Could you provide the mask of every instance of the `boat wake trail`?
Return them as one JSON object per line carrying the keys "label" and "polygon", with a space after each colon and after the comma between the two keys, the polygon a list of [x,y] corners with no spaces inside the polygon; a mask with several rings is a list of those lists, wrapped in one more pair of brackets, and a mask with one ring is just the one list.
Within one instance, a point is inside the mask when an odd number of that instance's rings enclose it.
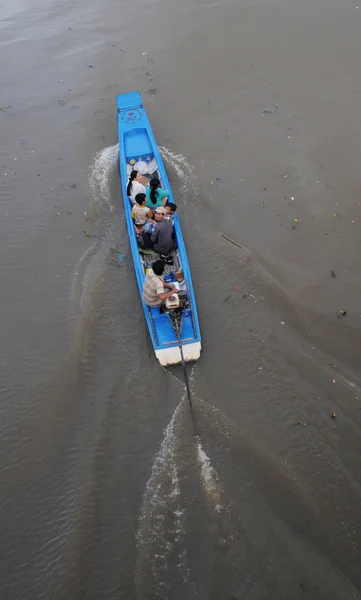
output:
{"label": "boat wake trail", "polygon": [[149,589],[160,598],[168,598],[170,590],[167,581],[169,564],[173,562],[177,567],[179,574],[183,583],[187,582],[189,574],[186,564],[186,556],[181,543],[185,535],[184,508],[181,503],[179,475],[179,469],[177,463],[177,454],[179,450],[179,437],[177,433],[182,426],[182,400],[174,411],[172,418],[165,431],[163,442],[155,459],[150,477],[147,483],[139,520],[139,528],[136,536],[137,542],[137,553],[136,584],[139,598],[146,598]]}
{"label": "boat wake trail", "polygon": [[[143,498],[137,535],[137,561],[135,581],[139,600],[144,600],[149,597],[168,598],[201,597],[204,579],[208,577],[203,571],[210,570],[210,563],[206,566],[198,566],[199,551],[203,552],[203,562],[215,540],[214,536],[218,537],[217,519],[222,511],[220,481],[217,473],[205,451],[199,437],[195,437],[190,433],[188,405],[185,392],[165,431],[163,441],[154,461],[152,469]],[[194,537],[195,529],[198,533],[198,549],[194,550]]]}
{"label": "boat wake trail", "polygon": [[193,206],[200,197],[200,189],[195,172],[195,168],[191,165],[183,155],[174,153],[166,147],[162,146],[159,149],[171,180],[172,179],[171,175],[174,174],[180,187],[179,186],[180,199],[183,204],[187,205],[189,200]]}
{"label": "boat wake trail", "polygon": [[200,465],[200,474],[203,487],[207,497],[214,508],[214,510],[220,512],[222,509],[219,477],[217,472],[211,463],[210,459],[203,448],[200,438],[197,443],[197,458]]}
{"label": "boat wake trail", "polygon": [[[78,326],[76,338],[76,344],[83,356],[89,335],[89,323],[96,312],[98,294],[102,295],[102,304],[107,290],[104,284],[104,276],[107,268],[119,264],[119,256],[122,257],[122,246],[125,235],[124,219],[122,217],[118,168],[119,160],[119,147],[117,143],[116,145],[105,148],[97,154],[90,169],[88,183],[91,194],[91,203],[85,233],[89,239],[89,246],[79,260],[74,270],[72,290],[72,299],[81,314],[81,319]],[[114,210],[118,201],[120,210]]]}
{"label": "boat wake trail", "polygon": [[[119,155],[119,143],[105,148],[97,154],[92,165],[89,180],[89,186],[92,193],[93,201],[92,210],[98,215],[103,213],[105,209],[113,212],[115,207],[114,202],[115,174],[118,175]],[[119,178],[117,177],[117,183]]]}

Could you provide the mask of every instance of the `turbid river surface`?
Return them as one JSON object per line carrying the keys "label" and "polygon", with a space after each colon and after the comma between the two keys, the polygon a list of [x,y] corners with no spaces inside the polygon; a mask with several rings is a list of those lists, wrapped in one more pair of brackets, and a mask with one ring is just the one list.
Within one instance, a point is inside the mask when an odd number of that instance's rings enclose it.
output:
{"label": "turbid river surface", "polygon": [[[80,0],[3,0],[0,4],[0,580],[0,600],[299,600],[353,600],[361,598],[361,287],[360,276],[361,206],[361,11],[354,0]],[[163,369],[156,361],[143,317],[130,254],[119,181],[115,95],[140,90],[175,194],[193,276],[203,339],[201,359],[189,369],[196,425],[188,409],[181,368]]]}

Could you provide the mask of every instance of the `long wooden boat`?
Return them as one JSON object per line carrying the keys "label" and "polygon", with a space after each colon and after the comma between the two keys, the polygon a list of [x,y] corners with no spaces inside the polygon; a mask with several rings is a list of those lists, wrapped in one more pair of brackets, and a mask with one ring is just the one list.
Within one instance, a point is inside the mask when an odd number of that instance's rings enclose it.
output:
{"label": "long wooden boat", "polygon": [[[127,194],[127,186],[131,170],[138,170],[149,179],[154,176],[159,178],[163,189],[171,190],[165,168],[139,93],[133,92],[117,96],[120,171],[126,221],[136,277],[145,317],[156,356],[162,365],[179,364],[182,358],[181,351],[182,349],[185,361],[195,361],[200,357],[201,337],[196,304],[190,269],[177,211],[174,217],[174,230],[176,241],[176,248],[173,252],[173,265],[166,265],[163,277],[168,282],[176,281],[175,273],[182,269],[184,277],[183,289],[186,300],[180,314],[178,332],[169,313],[161,314],[160,309],[148,307],[142,300],[142,293],[146,270],[154,261],[160,259],[157,253],[146,253],[138,246],[136,233],[131,216],[132,207],[130,199]],[[168,202],[175,202],[172,192],[170,191]],[[177,200],[178,210],[183,211]]]}

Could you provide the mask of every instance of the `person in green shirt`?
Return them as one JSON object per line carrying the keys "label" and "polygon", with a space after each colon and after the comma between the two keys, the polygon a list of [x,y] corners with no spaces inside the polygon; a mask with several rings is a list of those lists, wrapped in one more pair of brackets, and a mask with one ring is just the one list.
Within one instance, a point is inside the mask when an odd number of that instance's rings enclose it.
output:
{"label": "person in green shirt", "polygon": [[157,177],[153,177],[150,181],[150,185],[145,188],[145,193],[147,199],[145,205],[151,209],[156,209],[157,207],[164,206],[166,202],[170,192],[161,188],[160,187],[160,181]]}

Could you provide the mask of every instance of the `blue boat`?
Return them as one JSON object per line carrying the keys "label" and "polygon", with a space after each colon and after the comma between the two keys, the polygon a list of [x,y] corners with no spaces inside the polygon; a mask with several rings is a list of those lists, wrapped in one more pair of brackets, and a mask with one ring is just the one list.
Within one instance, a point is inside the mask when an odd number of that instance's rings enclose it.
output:
{"label": "blue boat", "polygon": [[[201,336],[192,280],[187,256],[177,211],[174,216],[174,231],[176,239],[176,250],[172,253],[173,265],[165,265],[164,280],[170,283],[179,281],[179,273],[183,273],[184,279],[178,286],[183,290],[184,301],[178,313],[178,321],[174,323],[173,312],[161,314],[160,309],[148,307],[142,300],[142,293],[146,270],[154,261],[159,259],[159,255],[142,250],[138,245],[134,224],[131,217],[132,205],[127,193],[127,186],[130,172],[134,169],[140,171],[148,180],[155,176],[159,178],[162,188],[170,191],[170,186],[160,153],[157,145],[139,93],[133,92],[117,96],[118,128],[121,183],[124,202],[125,215],[136,276],[145,317],[156,356],[162,365],[176,364],[184,361],[194,361],[199,358],[201,347]],[[171,190],[167,201],[174,202]]]}

